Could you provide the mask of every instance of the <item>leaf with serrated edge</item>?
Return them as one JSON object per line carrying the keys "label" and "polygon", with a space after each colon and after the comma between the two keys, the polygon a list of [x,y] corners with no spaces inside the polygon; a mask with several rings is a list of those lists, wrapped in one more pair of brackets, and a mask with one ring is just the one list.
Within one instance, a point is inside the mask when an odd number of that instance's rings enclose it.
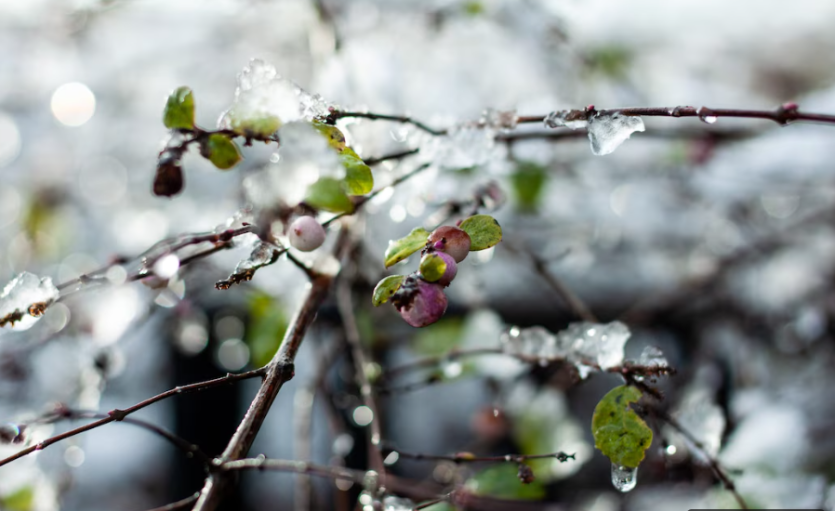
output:
{"label": "leaf with serrated edge", "polygon": [[500,225],[492,216],[481,214],[467,218],[458,226],[467,233],[471,239],[470,251],[478,251],[493,247],[502,240],[502,230]]}
{"label": "leaf with serrated edge", "polygon": [[393,275],[384,278],[377,284],[373,291],[372,302],[375,307],[387,302],[400,287],[406,276],[401,275]]}
{"label": "leaf with serrated edge", "polygon": [[643,459],[646,451],[652,442],[653,435],[651,430],[640,416],[631,408],[630,404],[638,401],[642,395],[640,390],[633,386],[622,385],[613,389],[603,397],[596,407],[592,419],[592,430],[595,441],[595,446],[616,465],[633,468],[637,467]]}
{"label": "leaf with serrated edge", "polygon": [[397,240],[391,240],[384,256],[385,266],[389,267],[403,260],[412,254],[424,248],[430,233],[425,229],[419,227],[412,230],[407,236]]}

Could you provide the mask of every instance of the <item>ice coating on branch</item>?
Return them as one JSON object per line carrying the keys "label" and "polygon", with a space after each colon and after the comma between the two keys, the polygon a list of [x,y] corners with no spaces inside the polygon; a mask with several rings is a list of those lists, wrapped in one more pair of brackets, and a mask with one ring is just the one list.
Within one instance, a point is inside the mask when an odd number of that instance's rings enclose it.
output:
{"label": "ice coating on branch", "polygon": [[383,499],[383,503],[384,511],[410,511],[414,509],[416,504],[412,500],[405,498],[401,498],[392,496],[388,496]]}
{"label": "ice coating on branch", "polygon": [[638,116],[626,116],[619,113],[610,115],[596,114],[590,118],[588,126],[588,134],[592,151],[596,155],[603,155],[610,154],[636,131],[644,132],[645,128],[642,118]]}
{"label": "ice coating on branch", "polygon": [[281,254],[281,248],[276,245],[258,240],[254,243],[250,255],[245,259],[239,262],[234,271],[235,275],[251,270],[257,269],[273,262]]}
{"label": "ice coating on branch", "polygon": [[31,327],[42,314],[48,305],[59,297],[60,293],[49,277],[40,278],[30,272],[24,272],[18,275],[5,286],[0,297],[0,325],[5,326],[9,325],[16,330],[25,330]]}
{"label": "ice coating on branch", "polygon": [[637,362],[638,365],[648,367],[668,367],[669,365],[666,358],[658,347],[654,346],[646,346],[643,350]]}
{"label": "ice coating on branch", "polygon": [[467,126],[458,126],[449,129],[446,135],[433,137],[428,143],[427,152],[434,163],[442,167],[458,169],[471,167],[483,164],[490,160],[494,153],[496,130],[489,127]]}
{"label": "ice coating on branch", "polygon": [[501,337],[505,352],[510,354],[536,358],[545,361],[557,359],[564,359],[574,364],[577,368],[581,377],[585,378],[595,365],[604,370],[621,365],[624,358],[624,346],[631,334],[624,323],[616,322],[605,324],[583,322],[571,324],[564,330],[555,335],[540,326],[522,329],[515,326]]}
{"label": "ice coating on branch", "polygon": [[258,207],[272,207],[279,201],[289,205],[296,205],[305,198],[308,187],[322,177],[330,177],[341,180],[345,178],[345,167],[341,164],[337,152],[330,148],[326,139],[307,122],[294,122],[283,125],[279,131],[281,146],[279,150],[280,157],[277,163],[270,164],[261,171],[253,173],[244,180],[244,186],[248,199]]}
{"label": "ice coating on branch", "polygon": [[503,111],[491,109],[487,109],[482,113],[481,123],[486,126],[492,129],[507,132],[517,128],[518,116],[515,110]]}
{"label": "ice coating on branch", "polygon": [[567,127],[573,130],[588,128],[588,121],[584,118],[573,119],[572,117],[577,116],[577,111],[565,110],[563,111],[555,111],[550,113],[545,117],[544,122],[545,126],[549,128]]}
{"label": "ice coating on branch", "polygon": [[637,467],[633,468],[631,467],[619,466],[613,463],[611,467],[611,478],[613,486],[619,491],[625,493],[634,489],[637,483]]}
{"label": "ice coating on branch", "polygon": [[238,83],[233,104],[221,117],[218,122],[218,127],[224,129],[246,130],[247,122],[254,121],[263,121],[260,125],[267,132],[273,131],[283,124],[300,120],[311,120],[317,116],[322,116],[328,114],[328,104],[318,95],[310,95],[293,82],[282,77],[277,72],[275,67],[259,59],[252,59],[238,76]]}

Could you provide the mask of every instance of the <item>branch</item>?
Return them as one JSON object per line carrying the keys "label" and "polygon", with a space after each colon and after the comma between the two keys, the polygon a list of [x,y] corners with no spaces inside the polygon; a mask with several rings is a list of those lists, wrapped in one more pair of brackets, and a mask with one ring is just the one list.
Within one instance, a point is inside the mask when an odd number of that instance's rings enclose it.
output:
{"label": "branch", "polygon": [[[334,278],[327,275],[319,275],[312,280],[306,296],[288,327],[280,348],[266,367],[266,375],[259,390],[244,417],[218,461],[220,463],[244,457],[249,450],[275,398],[283,385],[294,376],[294,359],[308,329],[313,322],[320,306],[327,296]],[[221,471],[210,475],[207,479],[193,511],[208,511],[216,509],[221,499],[223,492],[228,482]]]}
{"label": "branch", "polygon": [[34,452],[41,450],[57,442],[97,428],[109,423],[122,420],[129,415],[150,405],[175,395],[199,391],[251,378],[263,376],[266,371],[265,367],[257,370],[236,374],[228,374],[224,377],[174,388],[145,400],[123,410],[117,409],[108,412],[107,416],[93,422],[54,436],[26,448],[0,461],[0,467]]}
{"label": "branch", "polygon": [[199,493],[195,492],[194,494],[179,501],[166,505],[148,510],[149,511],[176,511],[188,508],[198,499]]}
{"label": "branch", "polygon": [[[603,115],[611,115],[618,114],[628,116],[657,117],[697,117],[703,121],[711,124],[721,117],[738,118],[753,118],[771,120],[781,125],[785,125],[795,121],[806,121],[835,124],[835,115],[803,112],[799,111],[799,106],[795,103],[785,103],[773,110],[723,109],[715,109],[703,106],[698,108],[691,106],[661,107],[632,107],[597,110],[592,104],[583,109],[562,110],[554,113],[563,114],[563,119],[569,121],[586,121],[596,114]],[[549,116],[524,116],[517,119],[517,123],[544,123]]]}
{"label": "branch", "polygon": [[346,337],[351,350],[355,376],[364,404],[371,410],[372,418],[370,425],[370,444],[369,453],[372,469],[383,475],[385,474],[385,466],[379,447],[382,437],[378,409],[373,394],[372,387],[366,372],[369,362],[362,345],[351,296],[351,289],[343,276],[337,286],[337,304],[344,328]]}
{"label": "branch", "polygon": [[749,509],[747,503],[737,491],[734,483],[728,476],[717,459],[709,454],[705,448],[702,442],[695,438],[695,436],[681,425],[677,420],[665,412],[655,410],[655,413],[663,420],[685,437],[700,451],[702,455],[708,462],[712,470],[718,479],[722,482],[724,486],[734,497],[741,509]]}
{"label": "branch", "polygon": [[456,463],[478,463],[482,462],[491,463],[503,462],[512,463],[522,463],[526,461],[540,459],[549,459],[554,458],[564,463],[570,459],[576,461],[575,454],[567,454],[561,451],[553,453],[531,455],[515,454],[511,454],[496,456],[487,456],[479,457],[470,452],[460,452],[453,455],[432,455],[417,453],[408,453],[392,448],[389,452],[397,452],[400,458],[404,458],[422,461],[450,461]]}
{"label": "branch", "polygon": [[334,110],[326,118],[326,122],[333,124],[339,119],[344,118],[363,118],[371,120],[384,120],[397,122],[412,125],[434,136],[447,134],[447,130],[437,130],[430,127],[424,123],[407,116],[403,116],[380,114],[365,112],[357,112]]}

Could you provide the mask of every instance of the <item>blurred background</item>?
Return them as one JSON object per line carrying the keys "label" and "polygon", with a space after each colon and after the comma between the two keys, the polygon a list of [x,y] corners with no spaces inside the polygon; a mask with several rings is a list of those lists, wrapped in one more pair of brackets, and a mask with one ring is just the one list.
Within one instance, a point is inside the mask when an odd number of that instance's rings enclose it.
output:
{"label": "blurred background", "polygon": [[[366,205],[361,224],[363,258],[355,303],[366,346],[381,369],[458,348],[498,346],[501,334],[514,325],[560,330],[578,319],[531,264],[530,252],[603,321],[623,320],[632,330],[626,356],[636,358],[645,345],[659,346],[679,374],[661,381],[667,407],[730,469],[740,493],[756,508],[833,508],[835,504],[835,423],[834,322],[835,198],[833,126],[802,124],[781,127],[763,120],[647,118],[646,128],[609,156],[594,156],[585,137],[548,138],[555,132],[533,125],[486,139],[465,129],[441,143],[406,125],[360,120],[340,125],[363,159],[412,148],[437,156],[429,170]],[[234,98],[238,72],[257,57],[310,92],[346,109],[412,116],[438,128],[479,119],[487,108],[535,116],[566,108],[685,105],[768,110],[792,100],[809,112],[835,113],[835,3],[820,0],[700,1],[399,0],[155,1],[1,1],[0,19],[0,283],[25,270],[63,283],[121,256],[134,256],[167,236],[222,227],[246,203],[241,184],[247,174],[280,162],[272,146],[245,147],[245,160],[231,172],[219,172],[195,153],[185,156],[186,191],[172,200],[151,195],[151,183],[165,131],[160,118],[167,93],[183,84],[195,90],[198,124],[211,129]],[[306,276],[285,260],[258,272],[254,280],[221,292],[213,287],[250,253],[244,244],[190,266],[161,287],[132,283],[68,295],[29,330],[0,329],[0,423],[23,423],[61,403],[80,409],[122,408],[174,386],[259,366],[269,359],[303,291]],[[452,464],[390,459],[394,473],[446,483],[457,477],[487,494],[546,502],[558,509],[605,511],[734,507],[699,453],[660,423],[633,492],[621,494],[611,486],[608,460],[594,449],[589,426],[594,405],[619,379],[599,374],[578,382],[566,366],[526,367],[501,357],[442,363],[411,382],[438,381],[379,397],[385,441],[405,452],[501,454],[563,451],[576,454],[576,461],[535,464],[536,484],[519,485],[515,467],[474,465],[458,473]],[[205,473],[198,463],[142,429],[114,423],[0,468],[0,509],[18,510],[143,510],[182,498],[199,489]],[[389,241],[433,220],[448,201],[465,201],[490,181],[497,183],[507,199],[494,213],[504,227],[505,242],[462,263],[445,320],[419,332],[405,325],[390,306],[373,309],[367,297],[383,272],[382,255]],[[328,302],[298,357],[295,378],[280,394],[251,453],[365,468],[367,410],[361,406],[347,352],[338,352],[314,400],[321,362],[342,331],[336,307]],[[220,453],[258,386],[255,381],[164,401],[135,415],[181,434],[211,454]],[[312,500],[301,500],[293,476],[261,473],[244,475],[227,509],[353,509],[360,489],[316,479]],[[378,183],[417,165],[407,158],[374,167]],[[36,442],[68,427],[63,423],[29,427],[27,441]],[[0,458],[15,453],[20,445],[0,445]],[[501,140],[524,132],[531,138]]]}

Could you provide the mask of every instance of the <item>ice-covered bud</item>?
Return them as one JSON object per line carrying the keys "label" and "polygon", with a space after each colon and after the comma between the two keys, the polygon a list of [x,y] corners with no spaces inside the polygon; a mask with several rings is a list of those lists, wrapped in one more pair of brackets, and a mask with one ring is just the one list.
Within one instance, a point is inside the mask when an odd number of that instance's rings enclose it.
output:
{"label": "ice-covered bud", "polygon": [[307,252],[312,251],[318,248],[323,244],[326,237],[326,232],[322,225],[314,218],[310,216],[301,216],[291,223],[288,234],[290,244],[295,248],[301,251]]}
{"label": "ice-covered bud", "polygon": [[450,255],[443,252],[433,251],[425,254],[422,258],[420,264],[420,272],[423,278],[429,282],[435,282],[445,287],[449,286],[451,282],[455,277],[457,273],[457,264],[454,258]]}
{"label": "ice-covered bud", "polygon": [[400,313],[402,318],[410,325],[418,328],[427,326],[436,322],[442,317],[446,310],[448,302],[441,285],[436,283],[431,283],[416,275],[411,275],[406,278],[401,286],[392,298],[392,302]]}
{"label": "ice-covered bud", "polygon": [[456,263],[463,261],[467,256],[470,250],[471,242],[470,236],[463,230],[453,226],[441,226],[434,230],[430,235],[428,239],[427,246],[432,248],[439,252],[443,252],[452,256]]}

